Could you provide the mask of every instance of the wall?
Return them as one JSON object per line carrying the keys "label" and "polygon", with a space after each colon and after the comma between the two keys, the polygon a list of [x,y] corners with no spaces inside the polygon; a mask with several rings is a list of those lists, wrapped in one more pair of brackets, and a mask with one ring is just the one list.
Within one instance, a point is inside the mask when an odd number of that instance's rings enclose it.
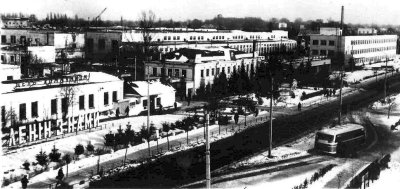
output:
{"label": "wall", "polygon": [[54,31],[39,30],[21,29],[2,29],[2,31],[1,36],[5,35],[7,41],[4,43],[3,41],[0,43],[5,44],[12,44],[11,41],[11,36],[15,36],[16,38],[16,44],[20,44],[24,43],[21,40],[21,36],[25,36],[26,38],[26,42],[30,42],[31,45],[45,45],[54,46]]}

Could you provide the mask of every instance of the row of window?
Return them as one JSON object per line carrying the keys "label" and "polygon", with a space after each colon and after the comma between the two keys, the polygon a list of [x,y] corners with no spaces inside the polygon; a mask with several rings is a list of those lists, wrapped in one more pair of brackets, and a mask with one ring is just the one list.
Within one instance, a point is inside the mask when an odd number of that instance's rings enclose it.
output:
{"label": "row of window", "polygon": [[[183,77],[187,77],[187,70],[183,69],[167,69],[167,71],[166,75],[170,77],[177,77],[175,78]],[[155,76],[161,76],[161,73],[165,73],[166,69],[165,68],[161,68],[153,67],[152,70],[152,75]]]}
{"label": "row of window", "polygon": [[359,63],[374,62],[379,62],[386,59],[387,58],[391,59],[395,58],[395,55],[390,55],[392,56],[381,56],[369,57],[359,58],[355,58],[354,61],[355,63]]}
{"label": "row of window", "polygon": [[313,40],[312,43],[314,45],[319,45],[326,46],[328,44],[330,46],[335,46],[335,41],[331,40]]}
{"label": "row of window", "polygon": [[[27,113],[26,107],[26,103],[23,103],[19,105],[19,119],[24,121],[27,117],[26,111]],[[34,118],[38,117],[38,101],[34,101],[36,102],[31,102],[31,117]],[[62,113],[66,113],[71,102],[70,102],[68,98],[62,98],[61,101],[61,109]],[[52,99],[51,102],[51,114],[53,115],[58,113],[58,103],[57,99]],[[85,109],[85,97],[86,96],[83,95],[79,96],[79,107],[80,111]],[[88,95],[89,99],[88,105],[89,109],[94,108],[94,94],[90,94]],[[108,92],[104,92],[104,104],[105,106],[109,105],[109,94]],[[113,103],[118,101],[117,96],[117,91],[113,91],[112,96]],[[2,110],[2,114],[3,114],[5,115],[5,109],[3,105]],[[2,115],[3,119],[5,117]],[[5,122],[5,120],[3,121],[1,122]]]}
{"label": "row of window", "polygon": [[[26,36],[20,36],[19,40],[19,44],[25,44],[27,42],[31,43],[33,39],[32,38],[28,38],[28,40]],[[15,44],[17,43],[17,39],[15,35],[11,35],[10,37],[10,41],[9,43],[14,44]],[[4,44],[8,43],[8,42],[7,37],[6,35],[1,35],[1,43]],[[36,44],[40,44],[40,38],[35,38],[35,42]]]}
{"label": "row of window", "polygon": [[398,40],[396,39],[371,39],[367,40],[351,40],[351,45],[356,45],[369,44],[382,43],[386,43],[395,42]]}
{"label": "row of window", "polygon": [[369,53],[383,51],[391,50],[395,50],[396,48],[396,46],[392,46],[388,47],[384,47],[374,48],[361,49],[355,50],[351,50],[351,54],[358,54]]}
{"label": "row of window", "polygon": [[[205,69],[205,73],[206,73],[204,77],[204,69],[200,70],[200,77],[202,78],[206,77],[213,76],[215,75],[214,71],[215,69],[213,68],[209,69]],[[231,72],[231,67],[229,66],[227,66],[227,71],[225,71],[225,67],[222,67],[222,72],[224,72],[228,74],[232,73]],[[240,70],[240,65],[237,66],[237,68],[236,70],[236,66],[235,64],[232,68],[232,71],[235,72],[237,70]],[[221,74],[220,73],[220,68],[216,68],[216,74],[217,75]],[[247,64],[245,68],[245,69],[248,73],[249,69],[249,64]],[[210,76],[210,72],[211,70],[211,74]],[[253,65],[252,66],[253,68]]]}
{"label": "row of window", "polygon": [[[180,36],[164,36],[164,41],[170,41],[171,39],[174,40],[180,40]],[[189,37],[192,38],[192,37],[193,36]]]}
{"label": "row of window", "polygon": [[[99,39],[98,40],[98,50],[105,50],[106,48],[106,40],[105,38],[101,38]],[[117,52],[119,51],[119,47],[118,40],[111,40],[111,51],[113,52]],[[88,38],[87,41],[87,47],[89,52],[93,52],[94,48],[94,39],[92,38]]]}
{"label": "row of window", "polygon": [[312,55],[317,55],[328,56],[332,56],[334,55],[334,51],[332,50],[312,50]]}

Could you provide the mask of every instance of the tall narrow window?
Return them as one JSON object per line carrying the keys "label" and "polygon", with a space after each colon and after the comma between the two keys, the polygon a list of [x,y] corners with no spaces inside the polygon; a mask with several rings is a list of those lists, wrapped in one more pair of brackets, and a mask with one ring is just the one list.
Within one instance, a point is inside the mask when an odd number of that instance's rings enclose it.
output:
{"label": "tall narrow window", "polygon": [[98,49],[100,50],[104,50],[105,48],[105,39],[99,39],[98,42]]}
{"label": "tall narrow window", "polygon": [[109,103],[109,99],[108,92],[104,92],[104,105],[108,105]]}
{"label": "tall narrow window", "polygon": [[52,99],[51,102],[51,114],[57,114],[57,99]]}
{"label": "tall narrow window", "polygon": [[117,91],[113,91],[112,96],[113,103],[114,102],[118,102],[117,97]]}
{"label": "tall narrow window", "polygon": [[85,98],[84,100],[84,95],[80,95],[82,96],[79,96],[79,109],[81,110],[85,109],[85,100],[84,102]]}
{"label": "tall narrow window", "polygon": [[26,104],[24,103],[22,104],[20,104],[19,107],[19,116],[20,120],[22,120],[26,119]]}
{"label": "tall narrow window", "polygon": [[91,94],[89,96],[89,108],[94,108],[94,96],[95,95]]}
{"label": "tall narrow window", "polygon": [[62,113],[66,113],[68,110],[68,98],[62,98],[61,107],[62,105]]}
{"label": "tall narrow window", "polygon": [[32,102],[31,105],[31,117],[38,117],[38,102],[36,101],[37,102]]}

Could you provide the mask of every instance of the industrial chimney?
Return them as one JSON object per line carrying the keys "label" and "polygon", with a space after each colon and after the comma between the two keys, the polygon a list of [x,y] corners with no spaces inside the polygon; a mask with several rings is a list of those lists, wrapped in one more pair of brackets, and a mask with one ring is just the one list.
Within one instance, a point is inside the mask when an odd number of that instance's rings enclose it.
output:
{"label": "industrial chimney", "polygon": [[342,6],[341,11],[341,23],[340,27],[342,27],[339,29],[343,30],[343,26],[344,16],[344,6]]}

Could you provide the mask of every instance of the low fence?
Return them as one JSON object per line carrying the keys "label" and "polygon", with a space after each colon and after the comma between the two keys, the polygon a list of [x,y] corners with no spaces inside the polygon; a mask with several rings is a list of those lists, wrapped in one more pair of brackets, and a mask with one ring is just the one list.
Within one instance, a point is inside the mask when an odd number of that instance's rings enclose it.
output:
{"label": "low fence", "polygon": [[370,185],[370,181],[373,182],[374,180],[378,180],[380,175],[380,171],[385,169],[388,168],[388,164],[390,161],[390,154],[388,154],[382,157],[383,158],[378,159],[364,167],[355,174],[352,179],[345,184],[346,188],[355,188],[364,189],[369,187]]}

